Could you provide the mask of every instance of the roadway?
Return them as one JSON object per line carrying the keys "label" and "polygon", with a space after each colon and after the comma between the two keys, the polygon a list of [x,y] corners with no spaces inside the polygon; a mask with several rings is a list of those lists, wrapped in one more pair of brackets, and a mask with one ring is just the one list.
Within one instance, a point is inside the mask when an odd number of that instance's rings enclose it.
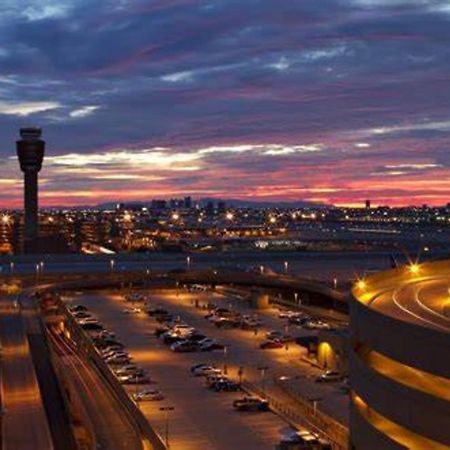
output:
{"label": "roadway", "polygon": [[[383,270],[391,266],[390,252],[303,252],[289,251],[272,252],[244,250],[240,251],[191,253],[189,268],[202,270],[214,267],[233,267],[242,270],[262,266],[279,273],[285,273],[285,262],[288,262],[287,273],[296,276],[308,277],[330,281],[337,277],[339,283],[353,279],[358,275],[376,270]],[[127,254],[101,255],[51,255],[15,257],[0,257],[0,274],[12,275],[36,274],[37,265],[42,261],[43,265],[39,267],[38,274],[59,273],[63,274],[76,273],[108,272],[113,271],[119,273],[123,271],[168,271],[181,268],[187,268],[187,253],[153,252],[145,255]],[[111,268],[111,260],[115,261]]]}
{"label": "roadway", "polygon": [[[122,310],[127,306],[122,300],[122,296],[111,292],[85,294],[75,300],[87,305],[108,328],[115,332],[126,345],[138,365],[143,366],[159,384],[154,386],[163,391],[168,398],[165,403],[175,407],[170,419],[173,438],[172,444],[174,449],[227,449],[231,448],[272,449],[279,439],[280,431],[286,428],[286,423],[272,414],[254,414],[242,416],[231,411],[231,403],[236,394],[215,394],[207,391],[200,379],[189,376],[189,367],[199,362],[212,363],[222,368],[226,364],[229,376],[236,379],[238,367],[244,367],[244,379],[260,387],[264,386],[268,394],[289,402],[272,380],[283,376],[294,382],[303,397],[321,399],[319,406],[345,424],[348,412],[348,399],[334,386],[319,385],[312,380],[320,371],[301,361],[303,350],[292,343],[287,350],[262,350],[258,348],[266,330],[283,329],[284,325],[272,310],[262,313],[265,327],[258,335],[241,330],[220,330],[203,318],[204,312],[193,306],[192,301],[194,297],[205,302],[212,299],[216,302],[232,303],[234,308],[242,308],[242,302],[211,293],[201,294],[176,293],[172,292],[151,294],[152,302],[163,305],[205,334],[227,344],[228,350],[225,356],[224,352],[179,354],[174,353],[157,339],[150,336],[156,324],[144,314],[125,315]],[[151,424],[164,431],[164,414],[159,411],[159,404],[146,403],[141,405]],[[261,372],[256,367],[268,366],[267,376],[263,381]]]}
{"label": "roadway", "polygon": [[412,276],[408,279],[403,279],[395,286],[389,289],[374,293],[373,297],[368,304],[374,309],[396,318],[400,320],[407,321],[443,332],[450,332],[450,299],[449,295],[450,277],[450,273],[438,277],[433,274],[421,276]]}
{"label": "roadway", "polygon": [[2,423],[2,450],[50,450],[54,448],[50,431],[33,363],[21,313],[17,305],[12,300],[3,298],[0,302],[0,337],[2,348],[1,375]]}

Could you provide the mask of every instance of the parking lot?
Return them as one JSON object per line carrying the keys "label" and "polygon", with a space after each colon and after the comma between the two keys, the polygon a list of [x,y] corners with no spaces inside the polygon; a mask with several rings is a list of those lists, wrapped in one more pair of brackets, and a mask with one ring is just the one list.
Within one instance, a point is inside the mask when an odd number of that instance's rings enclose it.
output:
{"label": "parking lot", "polygon": [[[158,431],[164,436],[168,417],[170,445],[176,449],[223,449],[227,448],[272,449],[279,440],[280,434],[288,428],[287,424],[272,413],[260,412],[243,413],[232,410],[233,399],[242,397],[243,393],[227,392],[213,392],[206,388],[204,378],[191,376],[189,369],[193,364],[206,363],[215,365],[236,381],[241,378],[273,394],[275,387],[272,381],[280,376],[298,380],[297,386],[303,396],[321,399],[321,407],[335,411],[345,419],[347,411],[347,400],[334,385],[319,385],[313,381],[320,371],[301,361],[303,349],[292,342],[278,349],[263,350],[259,348],[266,332],[276,330],[292,335],[299,335],[312,333],[298,327],[288,326],[286,321],[278,318],[276,310],[257,312],[263,324],[257,332],[239,329],[220,329],[204,317],[207,313],[201,306],[211,301],[225,308],[253,314],[238,300],[207,292],[187,292],[181,289],[177,291],[162,291],[158,293],[150,293],[150,307],[163,307],[203,334],[223,344],[226,349],[209,352],[175,353],[153,334],[159,324],[144,312],[131,312],[132,306],[124,301],[124,293],[112,292],[90,293],[76,298],[75,302],[85,304],[108,329],[115,332],[132,356],[134,363],[144,368],[156,384],[149,386],[164,393],[165,400],[152,402],[139,402],[143,411]],[[130,393],[138,392],[141,388],[137,386],[129,386]],[[160,411],[161,407],[174,407],[170,412]]]}

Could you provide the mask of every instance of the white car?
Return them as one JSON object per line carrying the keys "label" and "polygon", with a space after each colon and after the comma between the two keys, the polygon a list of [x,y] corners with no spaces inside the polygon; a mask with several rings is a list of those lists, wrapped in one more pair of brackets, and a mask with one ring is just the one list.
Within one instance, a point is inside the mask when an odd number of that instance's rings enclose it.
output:
{"label": "white car", "polygon": [[194,376],[206,376],[206,377],[214,375],[220,375],[221,373],[220,369],[218,369],[212,366],[202,366],[193,370],[193,372],[192,372]]}
{"label": "white car", "polygon": [[139,367],[137,365],[133,364],[127,364],[122,366],[121,366],[114,370],[115,373],[119,375],[120,374],[126,374],[133,373],[138,370],[139,370]]}
{"label": "white car", "polygon": [[156,390],[143,390],[139,392],[134,394],[133,395],[134,400],[138,402],[141,401],[160,401],[164,399],[165,398],[163,394],[160,391]]}

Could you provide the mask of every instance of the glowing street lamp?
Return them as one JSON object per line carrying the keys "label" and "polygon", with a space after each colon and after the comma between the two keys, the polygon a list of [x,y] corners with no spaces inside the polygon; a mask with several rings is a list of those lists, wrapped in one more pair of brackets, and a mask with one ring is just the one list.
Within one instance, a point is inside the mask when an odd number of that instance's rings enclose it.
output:
{"label": "glowing street lamp", "polygon": [[9,264],[10,269],[10,273],[12,274],[14,273],[14,269],[15,267],[14,262],[10,262],[10,266]]}
{"label": "glowing street lamp", "polygon": [[7,214],[3,214],[1,217],[1,221],[3,225],[9,225],[11,222],[11,216],[10,216]]}
{"label": "glowing street lamp", "polygon": [[418,263],[411,263],[409,266],[409,271],[414,275],[418,274],[420,270],[420,267]]}
{"label": "glowing street lamp", "polygon": [[356,286],[360,289],[362,290],[366,288],[367,286],[366,282],[364,281],[366,280],[361,279],[359,281],[358,279]]}
{"label": "glowing street lamp", "polygon": [[113,273],[114,271],[115,262],[112,258],[110,261],[110,272]]}
{"label": "glowing street lamp", "polygon": [[276,222],[276,217],[272,216],[269,218],[269,222],[272,224],[275,224]]}
{"label": "glowing street lamp", "polygon": [[233,213],[229,212],[226,215],[226,219],[230,221],[231,221],[235,218],[234,217]]}
{"label": "glowing street lamp", "polygon": [[172,215],[172,219],[175,221],[179,220],[180,217],[178,213],[173,213]]}
{"label": "glowing street lamp", "polygon": [[339,279],[335,278],[333,280],[333,286],[336,291],[338,284],[338,280]]}
{"label": "glowing street lamp", "polygon": [[284,269],[286,274],[288,273],[288,269],[289,265],[288,261],[285,261],[284,264]]}

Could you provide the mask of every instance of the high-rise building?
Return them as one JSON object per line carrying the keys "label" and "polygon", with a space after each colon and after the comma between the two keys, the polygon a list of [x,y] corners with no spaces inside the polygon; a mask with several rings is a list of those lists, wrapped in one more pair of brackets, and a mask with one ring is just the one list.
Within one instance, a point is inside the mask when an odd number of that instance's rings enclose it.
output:
{"label": "high-rise building", "polygon": [[24,206],[25,214],[24,249],[26,253],[28,248],[38,236],[38,174],[41,169],[45,150],[45,142],[41,139],[41,128],[29,127],[20,129],[21,139],[17,141],[17,153],[19,160],[21,169],[24,173]]}

